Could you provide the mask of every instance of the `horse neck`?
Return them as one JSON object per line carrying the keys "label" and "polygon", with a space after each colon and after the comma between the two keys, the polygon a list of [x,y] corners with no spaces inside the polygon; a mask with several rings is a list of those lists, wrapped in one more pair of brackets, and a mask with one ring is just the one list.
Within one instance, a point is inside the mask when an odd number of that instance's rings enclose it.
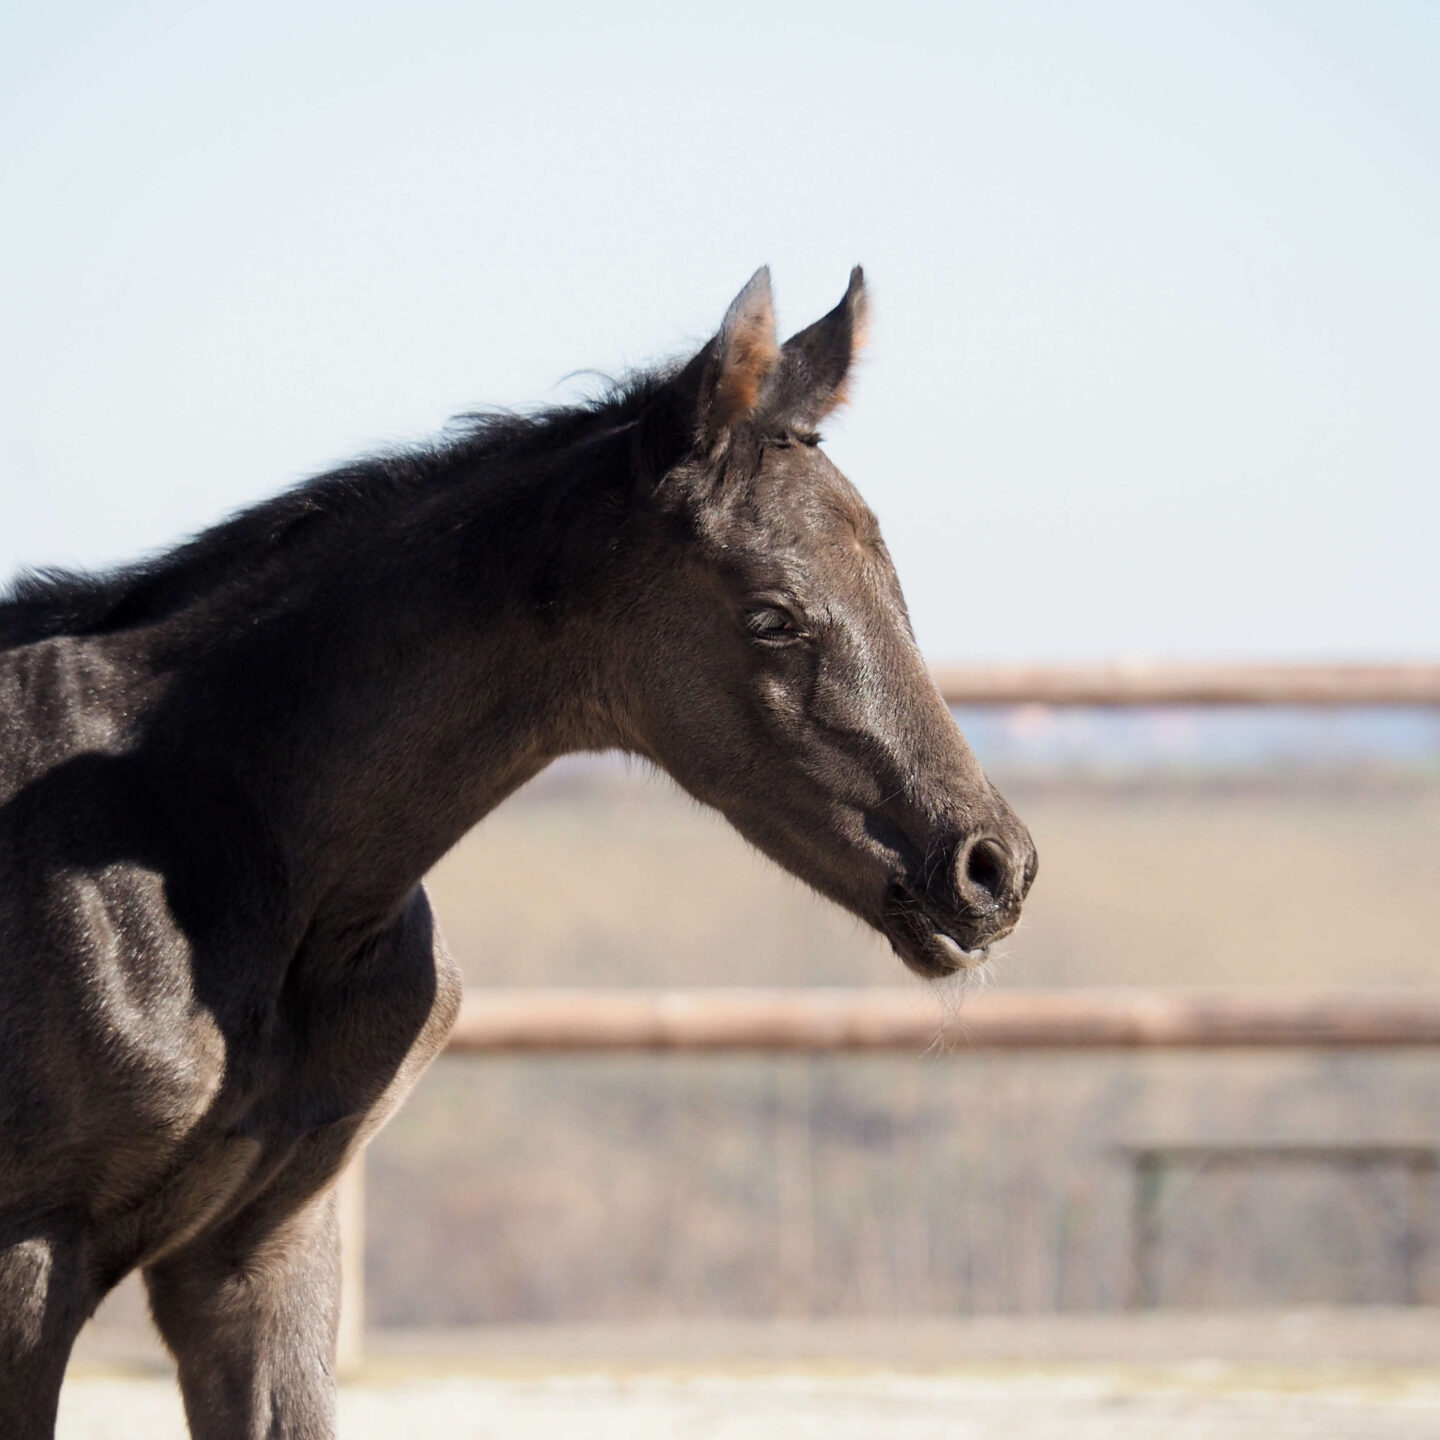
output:
{"label": "horse neck", "polygon": [[531,595],[536,552],[553,541],[553,499],[520,482],[476,500],[462,482],[432,497],[423,515],[403,515],[364,536],[337,534],[331,554],[321,544],[302,582],[288,582],[281,594],[227,603],[226,637],[182,670],[165,708],[182,720],[187,737],[204,736],[199,762],[207,769],[218,767],[271,828],[296,892],[343,911],[381,916],[399,905],[429,867],[487,812],[561,753],[615,743],[592,679],[597,674],[592,627],[561,593],[538,604]]}

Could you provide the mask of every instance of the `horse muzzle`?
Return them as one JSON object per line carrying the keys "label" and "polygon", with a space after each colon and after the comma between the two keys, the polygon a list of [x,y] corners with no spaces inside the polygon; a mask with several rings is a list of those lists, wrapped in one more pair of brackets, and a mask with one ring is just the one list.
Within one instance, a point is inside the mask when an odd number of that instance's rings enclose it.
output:
{"label": "horse muzzle", "polygon": [[991,945],[1013,932],[1037,869],[1037,857],[1028,833],[1019,826],[1013,838],[987,832],[966,838],[948,848],[948,862],[922,869],[916,876],[893,880],[885,892],[880,927],[908,968],[927,978],[939,978],[983,965]]}

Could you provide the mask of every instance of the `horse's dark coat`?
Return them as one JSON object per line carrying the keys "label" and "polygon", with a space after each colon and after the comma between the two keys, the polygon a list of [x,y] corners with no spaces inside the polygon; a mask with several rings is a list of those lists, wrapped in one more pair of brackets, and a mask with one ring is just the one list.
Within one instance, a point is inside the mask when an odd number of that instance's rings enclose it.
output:
{"label": "horse's dark coat", "polygon": [[332,1181],[349,1153],[384,1121],[443,1042],[459,1000],[459,976],[433,927],[420,877],[483,814],[563,752],[618,747],[651,759],[783,865],[882,930],[921,974],[944,975],[1013,925],[1035,868],[1029,836],[981,773],[923,668],[874,517],[816,445],[813,428],[842,398],[866,304],[858,270],[838,309],[779,348],[764,271],[738,296],[717,336],[686,366],[641,377],[598,403],[529,418],[481,417],[435,449],[354,464],[243,513],[166,556],[107,576],[25,578],[0,610],[0,1407],[0,1436],[48,1436],[74,1334],[110,1286],[142,1266],[159,1327],[177,1356],[192,1433],[206,1438],[331,1435],[336,1281]]}

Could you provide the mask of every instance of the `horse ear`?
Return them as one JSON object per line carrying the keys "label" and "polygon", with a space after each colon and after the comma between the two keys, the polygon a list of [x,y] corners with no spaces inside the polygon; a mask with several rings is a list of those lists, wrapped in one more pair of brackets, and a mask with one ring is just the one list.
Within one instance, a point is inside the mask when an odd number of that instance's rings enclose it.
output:
{"label": "horse ear", "polygon": [[766,381],[779,359],[769,267],[760,267],[731,303],[718,332],[687,369],[697,381],[696,418],[698,435],[703,448],[713,449],[732,427],[753,414]]}
{"label": "horse ear", "polygon": [[847,385],[855,358],[864,343],[868,317],[868,304],[862,267],[856,266],[851,271],[848,288],[842,300],[832,311],[785,342],[761,400],[761,409],[769,420],[788,428],[811,428],[847,400]]}

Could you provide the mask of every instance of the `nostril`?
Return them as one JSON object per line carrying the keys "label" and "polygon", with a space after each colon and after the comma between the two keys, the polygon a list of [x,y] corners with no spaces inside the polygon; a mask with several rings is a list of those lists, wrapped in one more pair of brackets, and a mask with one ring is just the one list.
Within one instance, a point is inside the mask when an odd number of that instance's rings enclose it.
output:
{"label": "nostril", "polygon": [[983,838],[974,842],[968,849],[964,857],[963,872],[968,885],[982,892],[993,901],[1002,901],[1008,895],[1011,867],[1010,855],[1001,843],[991,838]]}

